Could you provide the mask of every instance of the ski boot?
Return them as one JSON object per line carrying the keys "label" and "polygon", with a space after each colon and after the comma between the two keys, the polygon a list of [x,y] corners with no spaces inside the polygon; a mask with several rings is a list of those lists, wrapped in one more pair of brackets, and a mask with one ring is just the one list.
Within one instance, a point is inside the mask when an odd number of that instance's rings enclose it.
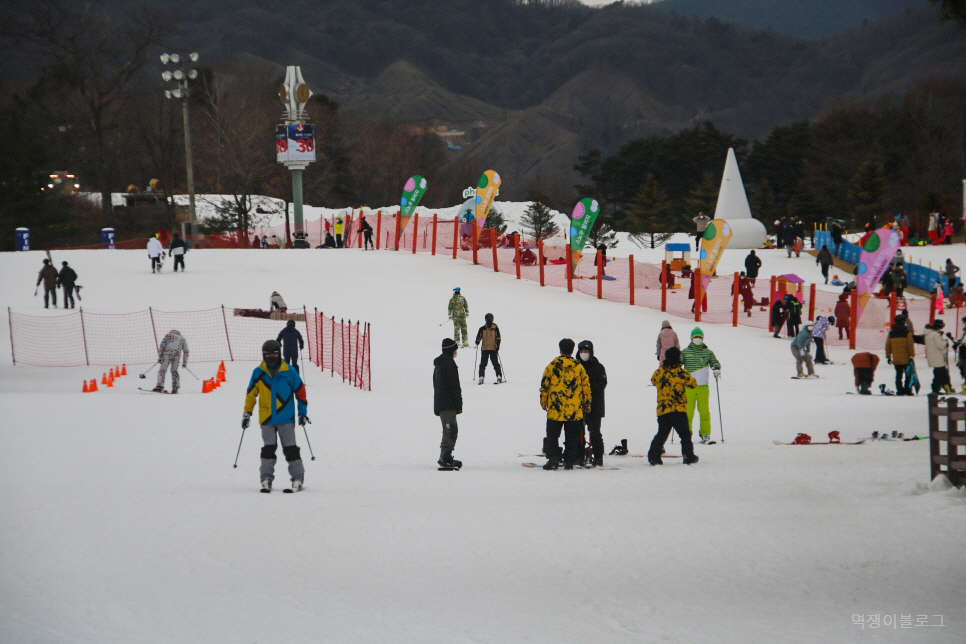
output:
{"label": "ski boot", "polygon": [[504,382],[504,378],[501,376],[497,376],[497,384],[500,384]]}
{"label": "ski boot", "polygon": [[480,376],[478,380],[478,384],[480,385],[484,384],[484,377]]}
{"label": "ski boot", "polygon": [[698,462],[699,461],[699,457],[697,455],[693,455],[688,457],[687,456],[683,458],[683,464],[688,465],[694,464]]}
{"label": "ski boot", "polygon": [[158,385],[151,391],[158,392],[164,392],[163,387],[162,385]]}
{"label": "ski boot", "polygon": [[269,479],[263,479],[261,482],[261,487],[260,492],[265,493],[270,493],[272,489],[272,481]]}
{"label": "ski boot", "polygon": [[294,478],[291,481],[291,488],[295,493],[304,489],[303,480]]}
{"label": "ski boot", "polygon": [[179,390],[179,388],[177,387],[172,387],[171,394],[177,394]]}
{"label": "ski boot", "polygon": [[703,444],[708,444],[710,440],[710,435],[706,435],[702,434],[700,436],[700,443]]}
{"label": "ski boot", "polygon": [[663,465],[663,461],[661,457],[653,458],[649,456],[648,457],[648,463],[652,466],[654,466]]}

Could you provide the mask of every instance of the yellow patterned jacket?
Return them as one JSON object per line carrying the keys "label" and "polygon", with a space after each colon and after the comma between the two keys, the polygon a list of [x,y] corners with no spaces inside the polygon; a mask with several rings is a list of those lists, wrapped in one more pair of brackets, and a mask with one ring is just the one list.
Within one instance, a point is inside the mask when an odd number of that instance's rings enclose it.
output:
{"label": "yellow patterned jacket", "polygon": [[656,370],[651,379],[651,383],[658,388],[658,397],[657,412],[658,416],[673,412],[687,412],[687,405],[686,388],[697,388],[697,382],[681,364],[669,369],[663,366]]}
{"label": "yellow patterned jacket", "polygon": [[540,392],[541,407],[546,411],[548,420],[567,421],[582,420],[584,409],[589,409],[591,404],[591,391],[587,373],[573,357],[559,356],[550,363],[545,370],[541,381]]}

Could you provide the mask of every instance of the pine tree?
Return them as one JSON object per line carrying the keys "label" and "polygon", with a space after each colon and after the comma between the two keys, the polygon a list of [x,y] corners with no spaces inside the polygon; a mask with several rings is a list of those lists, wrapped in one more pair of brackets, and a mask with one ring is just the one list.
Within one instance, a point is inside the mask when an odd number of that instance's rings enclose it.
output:
{"label": "pine tree", "polygon": [[599,216],[588,237],[588,245],[596,248],[598,245],[603,244],[610,248],[615,247],[618,241],[613,228],[606,220],[603,216]]}
{"label": "pine tree", "polygon": [[674,222],[672,216],[672,206],[667,194],[657,181],[653,174],[648,174],[640,189],[628,209],[627,230],[635,240],[643,244],[649,244],[652,249],[668,240],[674,233]]}
{"label": "pine tree", "polygon": [[770,184],[765,180],[758,185],[757,189],[751,196],[749,200],[750,209],[753,217],[763,222],[769,227],[774,221],[779,220],[784,214],[782,208],[776,203],[774,191],[771,188]]}
{"label": "pine tree", "polygon": [[885,177],[883,160],[873,157],[862,163],[853,178],[847,196],[847,205],[856,222],[863,222],[874,223],[877,215],[885,214],[889,207],[890,199],[889,193],[890,187]]}
{"label": "pine tree", "polygon": [[484,229],[495,229],[497,233],[504,234],[507,228],[507,225],[501,211],[493,204],[490,209],[484,222]]}
{"label": "pine tree", "polygon": [[533,237],[535,241],[545,239],[551,237],[559,232],[559,227],[555,224],[552,211],[545,205],[539,201],[533,201],[521,217],[520,225],[523,230],[529,232]]}
{"label": "pine tree", "polygon": [[701,182],[690,191],[686,200],[686,204],[692,217],[696,216],[700,212],[713,219],[720,187],[720,179],[716,179],[715,175],[710,172],[706,172],[703,176]]}

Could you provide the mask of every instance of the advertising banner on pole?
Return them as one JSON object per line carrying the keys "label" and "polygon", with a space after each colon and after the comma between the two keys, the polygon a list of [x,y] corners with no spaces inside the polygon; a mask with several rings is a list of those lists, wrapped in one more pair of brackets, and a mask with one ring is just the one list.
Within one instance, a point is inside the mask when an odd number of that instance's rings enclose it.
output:
{"label": "advertising banner on pole", "polygon": [[314,141],[314,125],[304,124],[276,125],[276,144],[277,162],[284,163],[289,161],[304,162],[311,162],[316,160],[316,155]]}
{"label": "advertising banner on pole", "polygon": [[598,201],[591,198],[583,198],[575,206],[571,216],[571,221],[569,234],[570,238],[571,258],[572,270],[575,271],[577,265],[600,210]]}
{"label": "advertising banner on pole", "polygon": [[423,177],[419,175],[414,175],[408,179],[404,186],[402,196],[400,202],[400,221],[399,228],[400,236],[404,234],[409,221],[420,201],[428,186],[427,180]]}
{"label": "advertising banner on pole", "polygon": [[476,190],[476,199],[475,218],[478,228],[484,228],[486,217],[494,200],[498,193],[502,181],[498,173],[492,170],[486,170],[480,178]]}
{"label": "advertising banner on pole", "polygon": [[872,298],[873,294],[885,272],[889,267],[900,245],[899,235],[895,230],[887,228],[880,228],[868,236],[861,250],[857,268],[856,283],[858,295],[858,310],[854,312],[857,325],[864,310]]}

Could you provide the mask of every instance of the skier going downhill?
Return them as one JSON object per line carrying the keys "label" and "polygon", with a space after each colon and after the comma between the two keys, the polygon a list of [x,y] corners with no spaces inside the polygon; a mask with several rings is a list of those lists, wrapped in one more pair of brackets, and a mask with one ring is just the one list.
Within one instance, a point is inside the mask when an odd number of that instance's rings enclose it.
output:
{"label": "skier going downhill", "polygon": [[696,405],[700,416],[700,427],[699,434],[701,443],[709,443],[711,431],[711,415],[709,403],[709,371],[717,381],[720,376],[721,366],[715,355],[704,343],[704,335],[700,328],[696,327],[691,332],[691,342],[681,353],[681,360],[686,370],[696,379],[697,387],[687,387],[687,414],[689,431],[691,428]]}
{"label": "skier going downhill", "polygon": [[159,346],[158,361],[161,365],[158,372],[157,385],[153,391],[158,392],[163,392],[166,373],[169,366],[171,366],[172,394],[177,394],[179,389],[180,381],[178,370],[179,359],[183,350],[183,366],[187,367],[187,362],[189,351],[186,341],[179,331],[172,329],[162,340]]}
{"label": "skier going downhill", "polygon": [[287,463],[293,491],[302,490],[304,481],[304,467],[295,436],[296,415],[300,427],[311,423],[307,415],[307,403],[305,387],[298,373],[282,360],[280,344],[274,340],[267,340],[262,347],[263,362],[254,369],[246,394],[242,424],[243,430],[247,429],[257,400],[258,404],[258,418],[263,440],[260,469],[261,491],[266,493],[271,492],[277,458],[276,454],[278,443],[282,443],[282,450]]}
{"label": "skier going downhill", "polygon": [[488,312],[485,316],[485,325],[479,328],[476,338],[475,344],[481,348],[482,354],[479,369],[479,384],[483,384],[487,363],[491,361],[497,377],[497,383],[502,383],[503,379],[502,370],[499,362],[498,353],[501,342],[501,337],[499,328],[494,322],[494,315]]}
{"label": "skier going downhill", "polygon": [[[468,347],[468,334],[466,320],[469,313],[467,300],[462,296],[460,287],[453,288],[453,295],[448,304],[448,315],[454,324],[454,341],[462,344],[462,347]],[[462,333],[462,340],[460,339]]]}

